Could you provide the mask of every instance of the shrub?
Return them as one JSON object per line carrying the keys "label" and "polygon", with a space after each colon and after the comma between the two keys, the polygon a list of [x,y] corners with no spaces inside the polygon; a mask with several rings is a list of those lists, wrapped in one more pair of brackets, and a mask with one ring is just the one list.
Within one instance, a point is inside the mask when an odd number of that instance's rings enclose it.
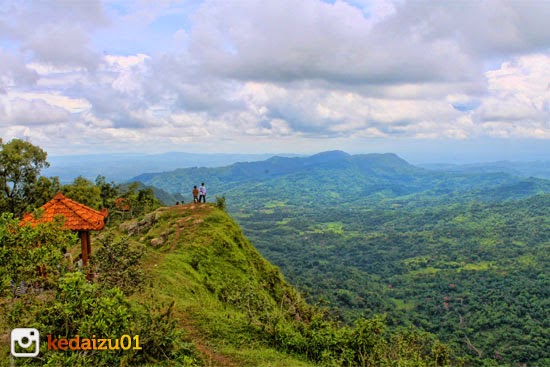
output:
{"label": "shrub", "polygon": [[144,254],[143,248],[135,247],[131,246],[127,238],[123,238],[115,240],[110,233],[97,241],[102,245],[97,252],[92,258],[92,263],[98,274],[98,282],[106,288],[118,287],[127,295],[131,294],[143,284],[144,278],[143,272],[140,267],[140,261]]}
{"label": "shrub", "polygon": [[225,195],[220,196],[222,197],[216,196],[215,195],[216,203],[216,207],[220,209],[225,211],[226,207],[226,199]]}

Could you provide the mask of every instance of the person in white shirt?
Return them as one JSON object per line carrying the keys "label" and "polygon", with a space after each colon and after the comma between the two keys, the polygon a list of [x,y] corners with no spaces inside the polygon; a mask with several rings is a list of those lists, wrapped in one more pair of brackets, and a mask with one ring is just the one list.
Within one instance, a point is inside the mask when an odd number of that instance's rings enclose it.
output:
{"label": "person in white shirt", "polygon": [[202,199],[203,204],[204,203],[206,202],[206,191],[205,184],[203,183],[201,183],[201,186],[199,188],[199,198],[198,202],[200,203]]}

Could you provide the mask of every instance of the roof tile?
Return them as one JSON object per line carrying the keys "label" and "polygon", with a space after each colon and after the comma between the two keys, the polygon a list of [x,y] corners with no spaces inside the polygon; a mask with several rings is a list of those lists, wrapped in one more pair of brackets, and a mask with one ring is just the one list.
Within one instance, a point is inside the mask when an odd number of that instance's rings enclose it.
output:
{"label": "roof tile", "polygon": [[26,213],[22,219],[22,223],[28,223],[35,226],[38,223],[49,222],[53,221],[55,215],[61,215],[65,217],[64,228],[72,230],[100,230],[104,228],[104,220],[108,214],[106,209],[100,212],[81,204],[66,197],[59,191],[52,200],[42,206],[43,212],[43,216],[39,218],[35,218],[32,214]]}

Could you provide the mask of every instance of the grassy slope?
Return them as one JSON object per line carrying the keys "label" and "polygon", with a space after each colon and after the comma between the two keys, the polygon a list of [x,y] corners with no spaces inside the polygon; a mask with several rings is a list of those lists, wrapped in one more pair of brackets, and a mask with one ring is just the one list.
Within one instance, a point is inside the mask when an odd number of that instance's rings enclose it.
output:
{"label": "grassy slope", "polygon": [[131,239],[149,244],[153,238],[165,238],[164,244],[155,249],[150,246],[143,264],[152,286],[133,297],[150,297],[165,307],[174,302],[172,313],[198,350],[207,366],[307,366],[312,365],[270,348],[265,341],[265,334],[257,325],[256,321],[263,317],[292,317],[292,304],[301,302],[294,289],[285,282],[279,270],[264,259],[243,235],[240,229],[226,213],[208,205],[184,205],[175,207],[159,209],[158,221]]}

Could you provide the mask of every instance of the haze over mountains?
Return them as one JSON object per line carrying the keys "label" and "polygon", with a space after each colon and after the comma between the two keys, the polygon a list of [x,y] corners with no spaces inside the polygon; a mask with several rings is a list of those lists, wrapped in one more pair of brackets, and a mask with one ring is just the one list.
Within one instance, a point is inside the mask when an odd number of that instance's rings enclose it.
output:
{"label": "haze over mountains", "polygon": [[545,161],[542,160],[538,161],[523,162],[513,161],[503,161],[483,163],[467,164],[456,164],[440,163],[422,164],[418,166],[433,170],[467,173],[508,173],[512,175],[524,177],[534,177],[550,179],[550,161]]}
{"label": "haze over mountains", "polygon": [[[277,200],[304,205],[314,203],[307,200],[320,201],[327,205],[335,205],[349,202],[378,200],[382,197],[396,197],[422,192],[433,197],[461,192],[482,197],[509,195],[513,197],[524,197],[550,189],[548,181],[536,178],[515,176],[510,174],[492,171],[485,173],[477,166],[471,171],[465,168],[449,171],[442,170],[434,171],[412,165],[393,153],[352,155],[339,151],[329,151],[306,157],[273,157],[263,161],[237,163],[223,167],[201,167],[183,168],[168,172],[145,173],[131,179],[174,193],[179,193],[190,198],[189,194],[193,186],[203,181],[208,184],[210,197],[226,194],[230,197],[243,198],[249,196],[260,202],[273,199],[270,193],[277,192]],[[529,173],[529,163],[522,172]]]}
{"label": "haze over mountains", "polygon": [[[177,152],[168,152],[160,154],[137,154],[133,153],[51,156],[47,159],[52,165],[42,173],[47,176],[58,176],[62,183],[68,183],[78,176],[82,176],[89,180],[93,180],[99,175],[103,175],[109,180],[123,182],[141,174],[153,172],[165,172],[181,168],[202,167],[220,167],[230,165],[239,162],[252,162],[265,160],[274,156],[285,157],[304,157],[296,154],[208,154]],[[550,161],[538,160],[540,161],[516,161],[512,162],[506,161],[460,165],[448,163],[424,163],[417,166],[432,170],[449,171],[466,173],[503,172],[522,177],[529,177],[550,178]]]}
{"label": "haze over mountains", "polygon": [[199,166],[214,167],[228,165],[236,162],[261,160],[269,158],[273,154],[207,154],[176,152],[169,152],[160,154],[126,154],[122,153],[118,154],[73,155],[53,156],[47,158],[52,165],[42,173],[48,176],[58,176],[62,182],[71,182],[76,176],[81,176],[89,180],[93,180],[99,175],[105,176],[108,180],[125,181],[141,173],[155,171],[155,172],[173,170],[178,168]]}

